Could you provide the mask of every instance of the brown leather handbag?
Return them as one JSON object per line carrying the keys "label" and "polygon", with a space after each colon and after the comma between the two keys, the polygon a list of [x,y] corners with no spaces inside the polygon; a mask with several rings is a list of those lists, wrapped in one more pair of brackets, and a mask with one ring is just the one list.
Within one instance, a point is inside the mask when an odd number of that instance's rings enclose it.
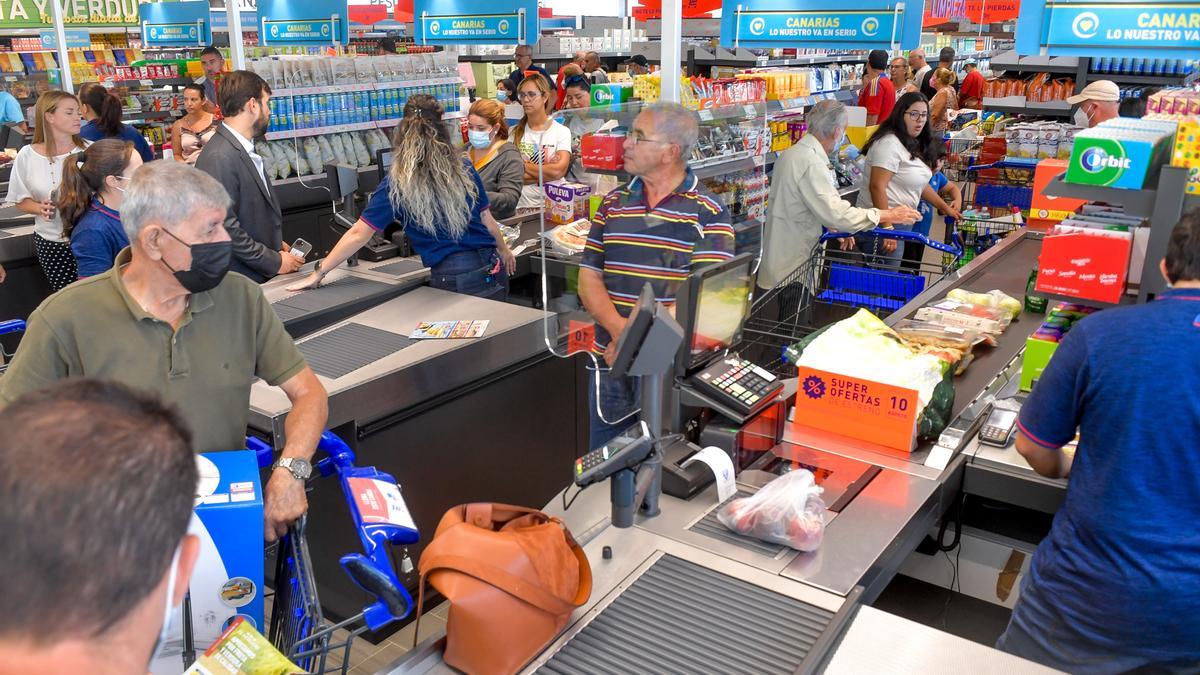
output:
{"label": "brown leather handbag", "polygon": [[501,504],[475,503],[453,507],[443,516],[429,545],[420,555],[418,567],[421,577],[417,616],[421,615],[425,579],[450,602],[444,662],[470,675],[514,673],[530,661],[555,638],[566,625],[573,610],[587,602],[592,588],[591,569],[585,554],[563,523],[538,510]]}

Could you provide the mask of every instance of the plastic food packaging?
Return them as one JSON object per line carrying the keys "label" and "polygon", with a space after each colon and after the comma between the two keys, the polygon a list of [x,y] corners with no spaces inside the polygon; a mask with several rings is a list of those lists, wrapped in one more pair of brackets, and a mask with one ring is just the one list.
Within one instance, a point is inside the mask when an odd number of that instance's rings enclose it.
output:
{"label": "plastic food packaging", "polygon": [[819,548],[823,538],[825,505],[820,496],[824,489],[816,485],[812,472],[803,469],[787,473],[773,480],[749,497],[734,499],[721,507],[717,515],[721,523],[736,533],[787,546],[800,551],[813,551]]}
{"label": "plastic food packaging", "polygon": [[1004,309],[1008,311],[1012,320],[1021,314],[1022,306],[1021,302],[999,290],[993,290],[986,293],[975,293],[962,289],[953,289],[946,294],[947,299],[989,307],[995,307]]}
{"label": "plastic food packaging", "polygon": [[551,249],[558,253],[566,255],[575,255],[582,252],[592,224],[584,218],[571,223],[559,226],[545,233],[546,237],[551,244]]}
{"label": "plastic food packaging", "polygon": [[330,143],[323,135],[316,137],[318,149],[321,160],[316,169],[319,173],[324,171],[324,166],[337,160]]}
{"label": "plastic food packaging", "polygon": [[318,142],[314,137],[308,137],[303,140],[301,144],[304,156],[311,170],[315,172],[323,170],[324,163]]}
{"label": "plastic food packaging", "polygon": [[946,299],[931,306],[920,308],[915,315],[915,319],[947,326],[961,327],[995,335],[1001,334],[1012,320],[1010,310]]}

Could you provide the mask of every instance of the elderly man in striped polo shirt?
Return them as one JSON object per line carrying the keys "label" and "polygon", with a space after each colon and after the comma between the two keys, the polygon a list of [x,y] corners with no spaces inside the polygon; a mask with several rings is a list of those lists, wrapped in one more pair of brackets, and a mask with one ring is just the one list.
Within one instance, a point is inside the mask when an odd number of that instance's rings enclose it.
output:
{"label": "elderly man in striped polo shirt", "polygon": [[[695,265],[723,261],[734,257],[734,235],[729,214],[721,202],[708,191],[686,165],[699,133],[696,114],[676,104],[660,103],[638,114],[623,147],[625,169],[635,177],[609,194],[598,209],[585,248],[579,278],[580,298],[596,322],[594,351],[610,365],[615,355],[615,339],[622,331],[643,284],[650,281],[658,301],[673,306],[677,288]],[[612,377],[601,371],[598,402],[594,386],[589,388],[591,427],[589,450],[603,445],[632,423],[631,416],[640,403],[636,377]],[[597,403],[604,416],[598,415]]]}

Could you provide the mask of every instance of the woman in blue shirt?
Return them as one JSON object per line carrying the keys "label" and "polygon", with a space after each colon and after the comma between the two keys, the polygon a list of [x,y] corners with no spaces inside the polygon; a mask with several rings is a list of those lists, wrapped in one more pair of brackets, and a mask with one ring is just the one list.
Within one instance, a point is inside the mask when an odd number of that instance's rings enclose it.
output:
{"label": "woman in blue shirt", "polygon": [[121,101],[101,85],[94,83],[87,83],[80,88],[79,95],[81,106],[81,114],[85,122],[80,131],[80,136],[89,141],[98,141],[105,138],[118,138],[133,144],[144,163],[155,160],[155,155],[149,144],[139,132],[122,122],[123,107]]}
{"label": "woman in blue shirt", "polygon": [[115,139],[105,139],[95,143],[65,162],[59,200],[57,206],[62,218],[65,233],[77,262],[79,278],[94,276],[110,269],[118,253],[130,244],[120,220],[119,211],[128,180],[143,162],[131,143]]}
{"label": "woman in blue shirt", "polygon": [[334,269],[392,223],[398,222],[424,265],[430,268],[432,287],[501,301],[507,298],[507,278],[515,268],[515,259],[490,211],[486,190],[477,173],[452,145],[441,105],[430,95],[414,95],[405,104],[404,115],[394,135],[393,162],[388,174],[380,183],[358,221],[340,240],[307,280],[289,290],[318,287],[328,270]]}

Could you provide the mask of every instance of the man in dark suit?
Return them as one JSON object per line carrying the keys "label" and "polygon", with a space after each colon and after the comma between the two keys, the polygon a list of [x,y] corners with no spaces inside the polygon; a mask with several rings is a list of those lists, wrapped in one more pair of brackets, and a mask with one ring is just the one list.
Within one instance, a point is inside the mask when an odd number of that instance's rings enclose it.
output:
{"label": "man in dark suit", "polygon": [[265,132],[269,122],[270,88],[260,76],[248,71],[234,71],[224,76],[218,92],[220,106],[224,114],[224,121],[213,137],[204,147],[196,161],[196,167],[211,175],[225,187],[232,201],[224,224],[233,243],[233,258],[230,269],[261,283],[277,275],[297,271],[304,260],[289,253],[289,248],[282,240],[282,216],[280,206],[265,168],[265,161],[254,151],[253,140]]}

